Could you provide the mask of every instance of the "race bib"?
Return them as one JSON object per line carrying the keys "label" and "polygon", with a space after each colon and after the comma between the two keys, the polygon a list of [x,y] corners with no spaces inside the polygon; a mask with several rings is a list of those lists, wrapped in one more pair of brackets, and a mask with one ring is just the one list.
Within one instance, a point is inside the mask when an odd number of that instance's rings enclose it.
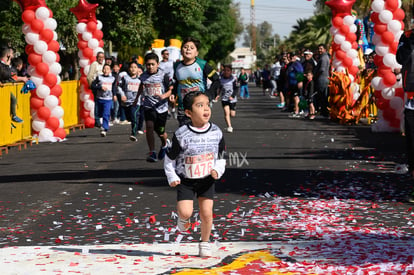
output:
{"label": "race bib", "polygon": [[128,91],[133,92],[138,92],[139,88],[139,84],[135,83],[128,83],[127,88]]}
{"label": "race bib", "polygon": [[111,91],[112,89],[112,83],[103,83],[102,85],[102,89],[105,91]]}
{"label": "race bib", "polygon": [[204,178],[210,175],[213,165],[214,161],[214,153],[207,153],[207,154],[192,156],[186,156],[185,159],[185,167],[186,177],[191,179],[195,179]]}
{"label": "race bib", "polygon": [[157,83],[153,83],[155,84],[145,84],[144,89],[145,95],[148,96],[157,96],[162,95],[162,88],[161,84]]}

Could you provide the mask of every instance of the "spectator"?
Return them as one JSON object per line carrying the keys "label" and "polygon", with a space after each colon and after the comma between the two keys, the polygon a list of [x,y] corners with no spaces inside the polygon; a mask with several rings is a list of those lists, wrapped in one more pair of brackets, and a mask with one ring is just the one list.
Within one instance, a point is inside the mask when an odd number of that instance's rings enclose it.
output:
{"label": "spectator", "polygon": [[262,86],[263,91],[263,95],[266,95],[266,92],[269,92],[272,86],[271,85],[271,76],[270,69],[268,64],[267,63],[261,72]]}
{"label": "spectator", "polygon": [[289,88],[289,101],[292,102],[293,100],[293,112],[290,117],[297,118],[301,117],[300,113],[299,106],[301,91],[303,87],[303,67],[297,54],[291,52],[290,56],[292,60],[287,68],[287,72]]}
{"label": "spectator", "polygon": [[[96,61],[93,62],[90,66],[89,72],[88,73],[87,78],[89,86],[91,86],[92,82],[96,79],[96,77],[102,74],[103,72],[103,68],[105,57],[103,52],[98,52],[96,57]],[[95,115],[95,127],[96,127],[100,128],[101,126],[100,117],[99,119],[97,105],[98,107],[97,97],[95,93],[94,92],[95,107],[94,111]],[[93,88],[92,91],[94,91]]]}
{"label": "spectator", "polygon": [[275,62],[272,66],[271,71],[271,84],[272,88],[270,96],[274,98],[277,94],[277,82],[279,78],[281,69],[281,65],[279,61],[280,58],[277,55],[275,58]]}
{"label": "spectator", "polygon": [[249,76],[245,70],[246,69],[242,68],[240,74],[238,78],[238,80],[240,84],[240,98],[243,99],[249,99],[250,97],[248,88]]}
{"label": "spectator", "polygon": [[318,51],[320,56],[319,60],[315,69],[315,73],[316,89],[318,93],[318,99],[317,106],[321,113],[324,117],[328,117],[329,113],[328,107],[328,103],[329,89],[328,89],[330,69],[330,59],[325,45],[321,43],[318,47]]}

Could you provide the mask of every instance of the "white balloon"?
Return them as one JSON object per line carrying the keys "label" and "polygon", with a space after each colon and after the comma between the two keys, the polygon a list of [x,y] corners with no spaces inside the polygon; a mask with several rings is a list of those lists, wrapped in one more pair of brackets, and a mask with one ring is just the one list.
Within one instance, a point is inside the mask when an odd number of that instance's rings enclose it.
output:
{"label": "white balloon", "polygon": [[53,18],[49,18],[45,20],[44,24],[45,28],[49,29],[53,31],[57,28],[57,23],[55,19]]}
{"label": "white balloon", "polygon": [[42,129],[39,133],[39,141],[41,142],[48,141],[52,141],[53,139],[53,131],[48,128],[46,128],[46,127]]}
{"label": "white balloon", "polygon": [[346,52],[347,52],[352,49],[352,44],[348,41],[344,41],[340,44],[342,45],[340,46],[343,51]]}
{"label": "white balloon", "polygon": [[35,73],[35,67],[31,65],[29,65],[27,69],[28,74],[31,76]]}
{"label": "white balloon", "polygon": [[395,37],[394,41],[399,41],[401,36],[401,35],[405,32],[401,30],[399,31],[395,34]]}
{"label": "white balloon", "polygon": [[47,51],[48,47],[47,43],[41,40],[37,41],[36,42],[34,45],[34,51],[39,54],[42,55]]}
{"label": "white balloon", "polygon": [[93,111],[95,106],[94,101],[90,100],[88,100],[84,102],[84,108],[88,111]]}
{"label": "white balloon", "polygon": [[335,43],[340,44],[344,41],[345,41],[345,36],[344,36],[341,34],[336,34],[334,37],[334,39]]}
{"label": "white balloon", "polygon": [[87,92],[83,92],[81,93],[80,94],[80,100],[84,102],[88,100],[90,98],[90,94],[86,93]]}
{"label": "white balloon", "polygon": [[46,124],[47,123],[43,120],[37,119],[33,119],[32,124],[32,126],[33,130],[38,131],[38,132],[45,128]]}
{"label": "white balloon", "polygon": [[339,31],[336,27],[332,26],[330,28],[330,32],[332,36],[336,35]]}
{"label": "white balloon", "polygon": [[53,31],[53,40],[56,40],[57,42],[58,36],[58,35],[56,31]]}
{"label": "white balloon", "polygon": [[384,0],[374,0],[371,5],[371,9],[375,12],[379,13],[384,10],[385,4]]}
{"label": "white balloon", "polygon": [[343,23],[349,26],[352,26],[350,25],[354,24],[355,20],[353,16],[349,15],[345,16],[343,19]]}
{"label": "white balloon", "polygon": [[379,13],[379,19],[382,23],[387,24],[393,19],[393,15],[391,11],[387,10],[384,10]]}
{"label": "white balloon", "polygon": [[57,84],[58,86],[61,82],[62,81],[60,75],[56,75],[57,79]]}
{"label": "white balloon", "polygon": [[64,111],[62,107],[61,106],[58,106],[54,107],[51,111],[51,116],[55,117],[59,119],[63,117],[64,113]]}
{"label": "white balloon", "polygon": [[355,81],[353,80],[355,80],[353,75],[351,74],[349,74],[349,78],[352,83]]}
{"label": "white balloon", "polygon": [[88,64],[89,66],[89,59],[85,59],[83,58],[79,60],[79,64],[81,68],[83,68],[87,66]]}
{"label": "white balloon", "polygon": [[31,32],[32,32],[30,25],[26,24],[23,24],[22,27],[22,31],[24,35],[25,33],[25,35]]}
{"label": "white balloon", "polygon": [[33,33],[34,32],[30,32],[25,35],[25,40],[28,44],[33,45],[37,42],[39,41],[39,34]]}
{"label": "white balloon", "polygon": [[371,86],[376,90],[381,90],[385,88],[385,86],[384,85],[381,77],[375,76],[377,77],[374,77],[371,81]]}
{"label": "white balloon", "polygon": [[391,108],[396,110],[400,110],[404,108],[404,102],[400,97],[396,96],[395,96],[390,99],[390,106]]}
{"label": "white balloon", "polygon": [[89,40],[88,43],[88,47],[92,49],[96,49],[95,48],[99,47],[99,41],[97,39],[93,38]]}
{"label": "white balloon", "polygon": [[37,86],[36,92],[37,96],[44,99],[50,95],[50,88],[46,85],[40,84],[42,85]]}
{"label": "white balloon", "polygon": [[349,27],[350,28],[350,32],[355,33],[357,32],[357,26],[354,24]]}
{"label": "white balloon", "polygon": [[78,23],[76,26],[76,30],[78,33],[82,33],[86,30],[86,26],[87,26],[85,23],[81,22],[82,23]]}
{"label": "white balloon", "polygon": [[88,63],[88,65],[83,67],[83,70],[86,75],[88,75],[90,69],[90,65]]}
{"label": "white balloon", "polygon": [[396,34],[400,31],[401,31],[402,25],[400,21],[396,20],[392,20],[388,23],[387,28],[387,29],[395,35]]}
{"label": "white balloon", "polygon": [[49,9],[45,7],[40,7],[36,10],[35,14],[36,18],[41,19],[43,21],[44,21],[49,18],[50,14]]}
{"label": "white balloon", "polygon": [[92,39],[93,36],[91,32],[86,31],[82,33],[82,39],[86,41],[90,41],[88,40]]}
{"label": "white balloon", "polygon": [[104,49],[100,47],[98,47],[93,50],[95,56],[98,54],[96,53],[103,52],[104,52]]}
{"label": "white balloon", "polygon": [[64,128],[64,121],[61,117],[61,119],[59,119],[59,128]]}
{"label": "white balloon", "polygon": [[384,98],[389,100],[390,99],[394,97],[395,93],[395,89],[394,89],[391,87],[387,87],[381,90],[381,94],[383,97]]}
{"label": "white balloon", "polygon": [[81,50],[80,51],[79,49],[78,54],[79,59],[83,59],[84,58],[83,54]]}
{"label": "white balloon", "polygon": [[358,67],[360,65],[360,61],[359,58],[353,58],[353,66]]}
{"label": "white balloon", "polygon": [[32,73],[30,79],[35,83],[36,87],[40,87],[38,86],[42,85],[43,81],[43,78],[40,77],[33,74]]}
{"label": "white balloon", "polygon": [[337,72],[341,72],[345,73],[346,71],[345,67],[341,66],[338,66],[336,69]]}
{"label": "white balloon", "polygon": [[381,44],[377,44],[375,48],[375,51],[378,55],[383,56],[387,54],[388,52],[389,54],[389,47],[384,44],[380,43]]}
{"label": "white balloon", "polygon": [[342,62],[339,60],[335,58],[333,62],[332,61],[332,65],[335,69],[336,68],[342,65]]}
{"label": "white balloon", "polygon": [[62,69],[60,64],[56,62],[54,63],[53,64],[49,66],[49,72],[53,74],[58,75],[61,73]]}
{"label": "white balloon", "polygon": [[354,49],[350,49],[352,50],[347,51],[347,56],[351,58],[355,58],[358,57],[358,51]]}
{"label": "white balloon", "polygon": [[50,95],[46,97],[44,101],[44,105],[50,109],[51,110],[57,106],[59,101],[57,97],[53,95]]}
{"label": "white balloon", "polygon": [[51,51],[47,51],[43,54],[42,59],[42,61],[46,63],[50,66],[52,64],[56,62],[57,57],[55,52]]}
{"label": "white balloon", "polygon": [[384,65],[385,65],[391,68],[394,68],[396,65],[397,64],[396,57],[394,54],[389,53],[385,55],[384,54],[383,61]]}
{"label": "white balloon", "polygon": [[101,21],[99,20],[97,20],[97,29],[100,30],[102,29],[103,25]]}

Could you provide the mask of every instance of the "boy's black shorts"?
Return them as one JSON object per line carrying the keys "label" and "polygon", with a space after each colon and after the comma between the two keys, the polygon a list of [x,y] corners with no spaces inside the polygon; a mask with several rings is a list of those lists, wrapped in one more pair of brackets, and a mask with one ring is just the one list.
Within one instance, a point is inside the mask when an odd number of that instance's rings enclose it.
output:
{"label": "boy's black shorts", "polygon": [[232,103],[229,101],[222,101],[222,105],[223,107],[228,105],[231,111],[232,110],[236,110],[236,105],[235,101],[234,103]]}
{"label": "boy's black shorts", "polygon": [[156,110],[152,109],[144,109],[144,115],[145,121],[150,121],[154,122],[154,130],[160,135],[164,133],[165,131],[165,127],[168,115],[168,111],[167,111],[163,113],[158,113]]}
{"label": "boy's black shorts", "polygon": [[202,197],[210,199],[214,199],[215,185],[215,180],[210,176],[202,179],[191,179],[181,178],[181,183],[177,187],[177,201],[184,200],[193,200],[195,195],[197,198]]}

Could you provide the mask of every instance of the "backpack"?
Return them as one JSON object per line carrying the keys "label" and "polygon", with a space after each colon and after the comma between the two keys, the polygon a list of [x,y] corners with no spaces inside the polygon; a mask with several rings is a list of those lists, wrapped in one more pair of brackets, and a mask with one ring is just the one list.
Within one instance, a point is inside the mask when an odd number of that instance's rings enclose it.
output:
{"label": "backpack", "polygon": [[408,31],[410,32],[406,32],[400,41],[398,49],[396,54],[397,60],[402,66],[401,72],[402,78],[402,85],[405,92],[414,92],[414,42],[412,38],[409,38],[413,31]]}

